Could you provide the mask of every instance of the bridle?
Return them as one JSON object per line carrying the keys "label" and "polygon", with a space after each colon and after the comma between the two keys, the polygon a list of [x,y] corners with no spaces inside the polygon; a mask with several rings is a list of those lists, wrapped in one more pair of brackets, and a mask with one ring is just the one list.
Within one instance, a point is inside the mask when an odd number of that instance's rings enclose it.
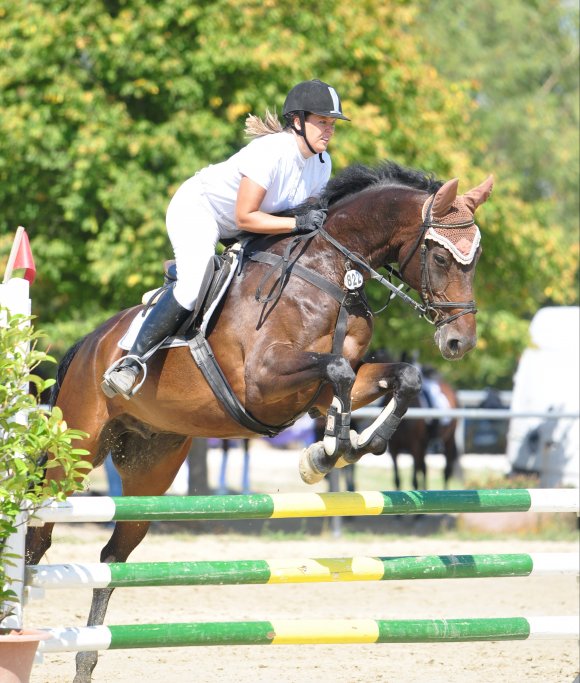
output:
{"label": "bridle", "polygon": [[[389,265],[384,266],[390,275],[403,281],[403,271],[419,247],[420,249],[421,289],[419,293],[421,300],[421,305],[402,290],[403,285],[397,286],[376,271],[360,256],[350,251],[321,228],[317,232],[352,261],[369,273],[370,277],[389,289],[392,293],[388,303],[395,297],[400,298],[418,312],[420,316],[438,328],[455,320],[466,314],[477,314],[476,301],[460,302],[448,301],[442,302],[436,301],[432,287],[427,258],[428,249],[424,239],[430,227],[438,227],[448,229],[462,229],[474,225],[474,220],[459,223],[445,224],[433,222],[432,215],[432,208],[435,197],[433,196],[427,208],[419,234],[413,246],[399,267],[399,271]],[[444,310],[461,309],[454,314],[443,317]]]}
{"label": "bridle", "polygon": [[[432,288],[427,256],[428,249],[424,238],[431,227],[449,229],[463,229],[474,225],[474,220],[448,224],[434,222],[432,218],[432,208],[435,197],[434,195],[427,207],[417,240],[399,267],[399,272],[387,265],[388,272],[403,280],[402,274],[404,270],[419,247],[420,248],[421,288],[420,294],[424,309],[423,317],[437,327],[447,324],[466,314],[477,314],[476,301],[460,302],[449,301],[441,302],[435,300],[435,295]],[[450,309],[461,309],[457,313],[442,318],[443,311]]]}

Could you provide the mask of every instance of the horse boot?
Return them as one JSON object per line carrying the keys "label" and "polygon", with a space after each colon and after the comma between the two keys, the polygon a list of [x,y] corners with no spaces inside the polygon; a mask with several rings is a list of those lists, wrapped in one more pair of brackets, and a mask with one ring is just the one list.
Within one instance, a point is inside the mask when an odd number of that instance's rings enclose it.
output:
{"label": "horse boot", "polygon": [[140,387],[142,383],[135,387],[138,376],[143,371],[143,381],[146,374],[145,361],[168,336],[174,335],[192,312],[181,306],[175,298],[172,287],[165,290],[146,318],[129,353],[124,357],[112,364],[103,376],[102,390],[109,398],[120,395],[128,401]]}

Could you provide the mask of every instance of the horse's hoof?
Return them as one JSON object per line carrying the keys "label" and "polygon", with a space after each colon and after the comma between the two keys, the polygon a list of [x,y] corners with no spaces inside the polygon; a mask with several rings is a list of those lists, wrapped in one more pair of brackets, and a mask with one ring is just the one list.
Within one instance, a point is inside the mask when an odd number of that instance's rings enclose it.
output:
{"label": "horse's hoof", "polygon": [[311,485],[319,482],[326,476],[326,472],[321,472],[315,465],[312,459],[313,454],[322,451],[322,455],[326,455],[321,442],[318,442],[303,450],[299,462],[299,472],[302,480],[306,483]]}

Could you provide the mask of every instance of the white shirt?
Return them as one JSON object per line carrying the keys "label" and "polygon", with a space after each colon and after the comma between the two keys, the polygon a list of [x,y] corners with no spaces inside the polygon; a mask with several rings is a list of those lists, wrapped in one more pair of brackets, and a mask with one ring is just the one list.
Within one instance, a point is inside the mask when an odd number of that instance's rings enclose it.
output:
{"label": "white shirt", "polygon": [[295,207],[310,197],[319,196],[326,185],[331,173],[331,159],[327,153],[323,152],[324,163],[321,163],[318,154],[307,158],[303,157],[294,134],[286,132],[265,135],[255,139],[224,162],[206,167],[195,176],[201,181],[204,194],[215,213],[220,227],[234,234],[239,232],[235,222],[235,210],[238,190],[242,177],[246,176],[266,190],[266,194],[259,209],[270,214]]}

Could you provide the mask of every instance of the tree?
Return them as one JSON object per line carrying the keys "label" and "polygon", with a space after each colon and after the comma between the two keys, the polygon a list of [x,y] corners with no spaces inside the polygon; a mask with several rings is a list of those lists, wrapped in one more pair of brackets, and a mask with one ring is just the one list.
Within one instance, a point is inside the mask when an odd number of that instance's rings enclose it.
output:
{"label": "tree", "polygon": [[[331,82],[343,96],[343,105],[354,124],[340,125],[333,151],[334,171],[354,162],[374,164],[388,158],[432,172],[443,179],[459,175],[463,190],[480,182],[496,165],[482,153],[483,130],[472,78],[451,76],[435,63],[418,8],[396,0],[349,3],[325,0],[312,9],[272,0],[217,0],[192,4],[184,0],[34,1],[7,0],[0,11],[0,222],[7,233],[20,223],[28,227],[34,252],[40,255],[36,309],[59,354],[77,337],[114,312],[139,302],[143,291],[159,286],[162,260],[171,255],[163,221],[168,200],[179,184],[206,164],[218,161],[242,147],[245,115],[281,105],[288,89],[299,80],[315,77]],[[493,204],[482,211],[486,256],[479,267],[479,281],[491,286],[498,271],[508,272],[514,293],[483,289],[480,302],[485,356],[461,365],[464,381],[490,382],[495,359],[501,365],[496,377],[508,377],[525,338],[524,319],[546,296],[560,302],[570,297],[573,254],[563,253],[552,233],[544,229],[551,203],[529,203],[511,169],[501,165]],[[423,356],[436,358],[424,324],[409,312],[399,309],[379,321],[376,343],[399,350],[420,347]],[[529,226],[523,238],[516,228],[525,220]],[[533,269],[529,253],[543,254]],[[498,314],[509,329],[499,335]],[[10,246],[0,238],[0,251]]]}
{"label": "tree", "polygon": [[[3,225],[26,224],[42,261],[38,278],[43,287],[36,304],[45,320],[59,322],[61,334],[68,339],[67,324],[77,331],[92,329],[96,320],[139,300],[141,292],[159,284],[160,253],[170,254],[162,220],[169,197],[181,181],[209,162],[220,160],[244,144],[242,129],[246,113],[281,104],[289,87],[299,80],[317,75],[330,81],[345,94],[345,106],[358,124],[341,130],[342,141],[335,154],[336,169],[355,159],[371,163],[388,156],[447,170],[452,166],[449,151],[462,129],[462,108],[457,93],[448,101],[436,74],[426,73],[411,36],[404,30],[411,20],[408,10],[399,4],[366,2],[347,7],[328,0],[315,12],[299,11],[286,3],[224,0],[192,6],[183,0],[107,2],[11,2],[5,3],[0,39],[2,49],[0,143],[0,199]],[[432,103],[431,121],[417,121],[417,114],[429,99]],[[439,117],[442,135],[434,137],[426,133]]]}
{"label": "tree", "polygon": [[473,95],[479,105],[473,117],[479,122],[482,134],[479,159],[491,158],[495,167],[511,174],[519,185],[522,198],[531,204],[547,198],[553,202],[553,223],[571,228],[568,243],[576,242],[578,195],[579,152],[578,137],[579,36],[578,32],[579,4],[560,0],[537,1],[519,0],[508,3],[492,0],[487,3],[485,12],[477,11],[479,4],[472,0],[459,4],[445,0],[440,2],[424,2],[425,10],[418,20],[428,32],[429,44],[434,65],[445,78],[470,79],[473,85]]}
{"label": "tree", "polygon": [[545,2],[518,0],[509,3],[491,0],[481,12],[481,4],[471,0],[458,4],[449,0],[426,1],[417,17],[419,30],[424,36],[433,65],[445,79],[469,80],[475,106],[470,119],[478,134],[470,150],[474,165],[492,169],[498,181],[492,203],[485,210],[484,250],[477,276],[480,310],[480,353],[475,352],[461,368],[485,378],[489,384],[509,384],[516,359],[526,341],[528,322],[539,307],[552,304],[578,304],[579,113],[578,24],[578,4],[556,0]]}

